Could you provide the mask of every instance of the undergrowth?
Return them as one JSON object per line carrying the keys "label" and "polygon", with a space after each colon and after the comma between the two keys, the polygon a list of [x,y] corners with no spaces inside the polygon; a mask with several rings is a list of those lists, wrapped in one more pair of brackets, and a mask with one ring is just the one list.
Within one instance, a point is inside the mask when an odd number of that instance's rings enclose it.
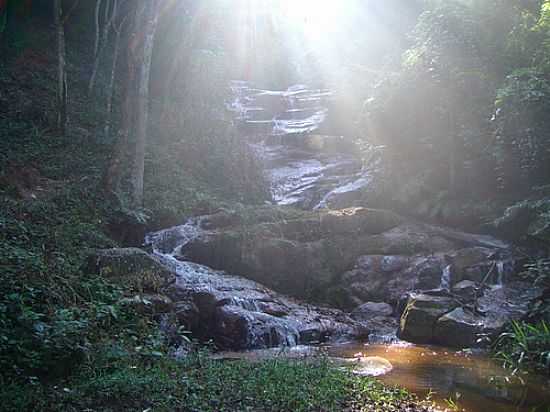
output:
{"label": "undergrowth", "polygon": [[223,361],[209,359],[205,352],[198,352],[184,360],[175,360],[166,357],[160,352],[153,356],[142,356],[117,344],[113,344],[100,353],[86,360],[72,378],[49,387],[31,386],[24,389],[11,385],[3,386],[0,390],[7,411],[24,411],[39,407],[44,411],[62,410],[67,411],[93,410],[114,411],[138,410],[207,412],[212,411],[291,411],[295,412],[324,411],[393,410],[416,400],[403,390],[385,387],[372,378],[358,377],[345,370],[337,369],[326,359],[308,362],[288,360],[272,360],[255,363],[244,361]]}

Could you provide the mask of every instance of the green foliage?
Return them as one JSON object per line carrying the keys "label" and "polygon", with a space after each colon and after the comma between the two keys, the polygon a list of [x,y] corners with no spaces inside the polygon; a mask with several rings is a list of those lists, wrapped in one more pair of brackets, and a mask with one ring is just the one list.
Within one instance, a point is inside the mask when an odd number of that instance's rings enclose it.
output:
{"label": "green foliage", "polygon": [[535,325],[522,322],[513,321],[510,326],[509,331],[502,333],[495,342],[493,348],[496,357],[501,360],[505,366],[514,369],[513,374],[517,373],[520,369],[537,368],[550,374],[550,328],[544,320]]}
{"label": "green foliage", "polygon": [[507,77],[503,87],[497,91],[495,123],[496,129],[497,143],[495,153],[497,157],[500,183],[504,187],[509,186],[515,189],[528,188],[532,186],[546,183],[549,170],[548,166],[550,159],[550,142],[547,137],[550,130],[550,121],[547,114],[550,109],[550,83],[548,79],[548,74],[536,68],[518,69]]}
{"label": "green foliage", "polygon": [[549,188],[543,187],[539,198],[523,200],[512,205],[505,209],[504,214],[493,222],[494,228],[501,234],[507,236],[513,234],[512,238],[531,237],[544,242],[550,241],[550,199],[543,193]]}
{"label": "green foliage", "polygon": [[259,362],[210,360],[205,352],[199,352],[180,362],[163,356],[144,356],[129,348],[125,348],[115,344],[95,354],[78,369],[73,378],[46,390],[33,386],[7,394],[9,387],[0,389],[6,411],[30,411],[31,405],[26,399],[37,400],[43,411],[58,410],[74,411],[81,410],[125,411],[150,409],[161,411],[244,411],[248,410],[277,411],[340,411],[348,407],[362,408],[366,405],[382,408],[397,407],[403,403],[415,402],[414,398],[403,390],[385,387],[374,379],[354,376],[348,371],[337,368],[326,359],[305,361],[273,360]]}

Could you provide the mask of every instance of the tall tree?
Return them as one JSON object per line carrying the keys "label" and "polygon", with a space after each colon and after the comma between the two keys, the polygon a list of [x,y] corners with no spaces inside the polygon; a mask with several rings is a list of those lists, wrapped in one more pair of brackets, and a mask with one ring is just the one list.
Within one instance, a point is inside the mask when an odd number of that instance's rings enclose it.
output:
{"label": "tall tree", "polygon": [[54,22],[56,30],[57,44],[57,87],[56,91],[57,113],[57,127],[61,134],[65,135],[67,119],[67,86],[66,63],[65,34],[63,13],[62,6],[62,0],[54,0]]}
{"label": "tall tree", "polygon": [[161,0],[150,0],[143,15],[143,31],[144,35],[140,54],[141,58],[138,83],[138,95],[136,113],[135,148],[131,178],[132,188],[132,200],[135,207],[141,206],[143,202],[144,172],[144,164],[146,144],[149,119],[149,88],[151,67],[155,35],[158,24],[160,10]]}

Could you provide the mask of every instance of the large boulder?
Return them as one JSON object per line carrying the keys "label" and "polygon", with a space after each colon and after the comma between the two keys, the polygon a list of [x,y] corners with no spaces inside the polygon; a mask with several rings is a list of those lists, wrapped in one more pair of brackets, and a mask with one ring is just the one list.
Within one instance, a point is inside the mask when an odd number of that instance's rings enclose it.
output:
{"label": "large boulder", "polygon": [[407,292],[417,289],[430,289],[439,287],[442,271],[445,266],[445,260],[443,256],[431,256],[427,257],[419,256],[414,257],[399,255],[369,255],[359,257],[354,268],[342,275],[341,287],[347,292],[349,302],[361,302],[375,300],[397,303],[400,297]]}
{"label": "large boulder", "polygon": [[347,339],[363,338],[368,335],[368,330],[360,323],[338,310],[305,305],[277,293],[253,281],[214,270],[205,266],[188,262],[180,262],[177,269],[178,273],[177,281],[164,292],[175,302],[176,314],[180,322],[202,339],[212,339],[221,348],[237,350]]}
{"label": "large boulder", "polygon": [[401,317],[399,328],[399,338],[416,343],[430,343],[434,341],[434,335],[436,324],[439,318],[448,313],[457,307],[458,303],[450,297],[424,294],[411,294],[406,307]]}
{"label": "large boulder", "polygon": [[483,331],[483,322],[480,316],[476,316],[472,311],[468,311],[460,306],[452,311],[441,316],[436,323],[433,337],[433,341],[441,345],[460,348],[474,346],[480,338],[480,335]]}
{"label": "large boulder", "polygon": [[385,249],[383,237],[377,238],[375,236],[398,225],[402,219],[391,212],[359,208],[340,211],[320,212],[312,212],[295,219],[265,222],[247,226],[239,225],[208,230],[180,248],[179,255],[181,259],[193,261],[220,270],[243,275],[284,293],[302,297],[323,293],[338,274],[350,268],[363,250],[373,248]]}
{"label": "large boulder", "polygon": [[[541,296],[542,290],[526,282],[514,281],[504,286],[493,286],[486,288],[482,291],[474,282],[464,281],[459,285],[463,291],[469,289],[481,295],[476,301],[473,297],[457,299],[451,297],[420,294],[411,294],[405,310],[401,316],[400,327],[400,337],[406,340],[417,343],[434,343],[446,346],[462,348],[484,345],[501,332],[510,321],[522,319],[528,312],[530,305]],[[455,287],[453,293],[460,289]]]}
{"label": "large boulder", "polygon": [[112,249],[94,251],[90,257],[90,268],[105,276],[134,290],[145,291],[123,299],[123,303],[134,308],[136,312],[161,316],[169,326],[165,330],[175,330],[180,325],[191,331],[199,338],[212,339],[221,348],[237,350],[338,340],[366,338],[369,332],[364,325],[338,310],[303,304],[279,294],[253,281],[214,270],[208,267],[188,262],[179,262],[162,254],[152,255],[138,249]]}
{"label": "large boulder", "polygon": [[[424,290],[440,287],[443,270],[448,267],[451,285],[465,279],[480,282],[502,254],[506,255],[509,249],[506,244],[488,236],[469,234],[426,224],[406,222],[404,218],[388,211],[356,207],[341,210],[301,212],[293,214],[276,212],[267,217],[257,218],[261,215],[253,211],[247,225],[233,215],[221,214],[199,218],[201,234],[184,243],[177,251],[179,259],[193,261],[216,269],[239,274],[268,286],[280,292],[302,298],[315,298],[350,309],[367,301],[383,301],[395,304],[404,293],[414,290]],[[495,282],[500,272],[512,273],[513,264],[502,263],[489,282]],[[173,231],[175,239],[181,238],[181,232]]]}

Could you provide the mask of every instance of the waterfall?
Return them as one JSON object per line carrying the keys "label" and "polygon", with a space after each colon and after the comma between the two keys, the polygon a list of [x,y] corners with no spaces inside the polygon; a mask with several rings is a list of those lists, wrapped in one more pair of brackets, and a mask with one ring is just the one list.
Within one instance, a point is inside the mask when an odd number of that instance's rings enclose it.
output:
{"label": "waterfall", "polygon": [[447,265],[443,270],[441,275],[441,279],[440,288],[447,291],[450,291],[451,285],[451,266],[453,265]]}
{"label": "waterfall", "polygon": [[145,244],[151,247],[154,255],[158,257],[164,264],[171,268],[180,276],[190,276],[194,273],[200,274],[200,266],[189,262],[185,262],[178,260],[175,256],[181,249],[181,248],[199,237],[203,232],[200,226],[202,218],[191,218],[182,225],[147,234],[145,240]]}
{"label": "waterfall", "polygon": [[496,265],[497,271],[497,275],[496,284],[499,286],[503,286],[505,281],[506,275],[505,261],[497,261]]}

